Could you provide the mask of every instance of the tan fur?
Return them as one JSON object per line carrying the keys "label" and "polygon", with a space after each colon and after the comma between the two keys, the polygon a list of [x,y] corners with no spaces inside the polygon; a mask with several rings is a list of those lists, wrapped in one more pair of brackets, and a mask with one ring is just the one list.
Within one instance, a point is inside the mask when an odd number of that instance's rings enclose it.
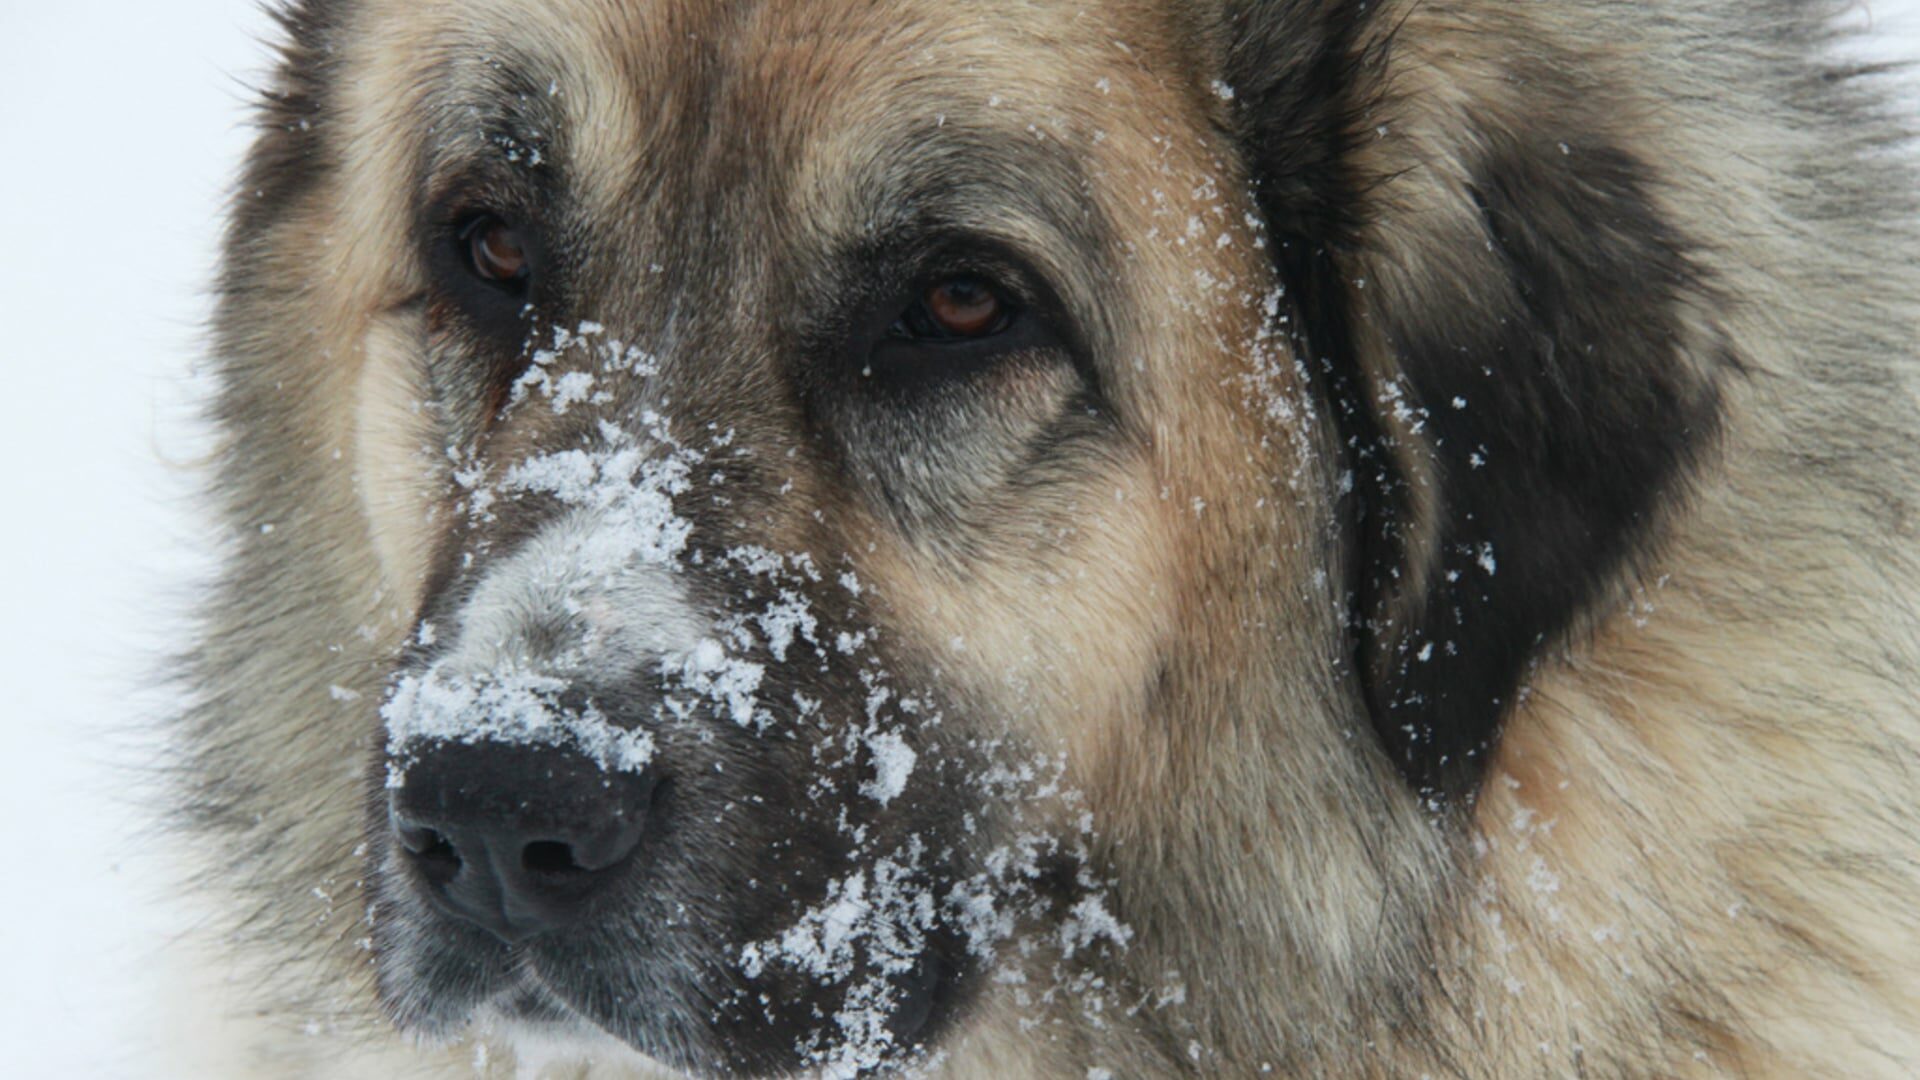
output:
{"label": "tan fur", "polygon": [[[196,666],[204,700],[182,729],[205,752],[189,797],[233,864],[209,869],[249,916],[217,925],[247,947],[241,997],[261,1013],[217,1040],[255,1049],[204,1074],[321,1077],[514,1075],[508,1050],[407,1048],[377,1015],[364,947],[361,778],[383,685],[414,621],[449,506],[452,468],[419,421],[422,282],[406,229],[428,88],[507,41],[555,63],[588,216],[644,236],[678,211],[632,183],[672,141],[677,71],[702,57],[729,70],[711,115],[748,125],[785,202],[766,239],[743,241],[737,303],[770,302],[752,267],[782,237],[838,227],[869,212],[850,180],[889,136],[951,113],[1011,138],[1059,144],[1085,169],[1085,199],[1131,247],[1101,295],[1065,298],[1109,312],[1126,347],[1110,387],[1118,412],[1153,419],[1097,468],[1045,487],[1004,490],[981,478],[963,525],[985,541],[958,553],[911,536],[822,474],[792,476],[796,516],[769,525],[767,546],[849,560],[887,632],[1042,752],[1061,754],[1119,888],[1133,943],[1106,968],[1116,1010],[1091,1023],[1073,999],[1021,1004],[1008,987],[990,989],[944,1046],[940,1077],[1255,1075],[1271,1064],[1295,1076],[1907,1076],[1920,1068],[1920,827],[1915,820],[1920,632],[1913,603],[1915,243],[1865,192],[1828,192],[1857,150],[1774,99],[1804,61],[1757,40],[1719,53],[1680,31],[1721,25],[1682,3],[1671,28],[1623,3],[1394,2],[1380,21],[1382,107],[1355,151],[1376,211],[1340,265],[1357,289],[1358,347],[1377,394],[1401,376],[1375,311],[1416,304],[1438,283],[1491,276],[1496,257],[1469,199],[1472,125],[1563,132],[1576,169],[1584,135],[1620,140],[1652,166],[1659,211],[1694,231],[1715,287],[1690,294],[1682,354],[1698,363],[1730,342],[1752,373],[1729,383],[1720,441],[1658,511],[1663,534],[1564,639],[1543,648],[1469,815],[1437,822],[1367,742],[1326,564],[1339,437],[1281,344],[1261,337],[1276,273],[1212,77],[1208,23],[1181,5],[970,4],[760,4],[370,0],[349,5],[336,41],[339,101],[320,129],[340,167],[254,234],[221,316],[225,423],[280,460],[229,463],[213,494],[233,533],[237,570],[213,601]],[[1409,420],[1392,416],[1420,523],[1436,516],[1439,476]],[[1001,388],[1009,431],[1038,430],[1062,390],[1024,374]],[[1510,77],[1509,54],[1537,41],[1572,67],[1551,90]],[[987,227],[1047,251],[1056,234],[1011,212]],[[559,1064],[547,1076],[643,1075]],[[1405,596],[1430,586],[1415,557]]]}

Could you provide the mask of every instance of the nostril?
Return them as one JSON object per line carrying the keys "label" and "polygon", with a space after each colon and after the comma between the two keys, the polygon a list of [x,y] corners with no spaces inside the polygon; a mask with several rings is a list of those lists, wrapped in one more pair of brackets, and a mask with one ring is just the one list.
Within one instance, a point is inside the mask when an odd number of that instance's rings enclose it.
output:
{"label": "nostril", "polygon": [[395,824],[395,832],[403,849],[428,880],[435,885],[445,885],[456,877],[462,866],[462,859],[450,840],[436,829],[401,821]]}
{"label": "nostril", "polygon": [[540,873],[557,873],[580,872],[586,870],[576,862],[571,844],[555,841],[536,841],[524,845],[521,856],[522,866],[526,871]]}
{"label": "nostril", "polygon": [[446,843],[444,839],[437,831],[430,828],[399,820],[394,822],[394,831],[402,846],[411,854],[418,855],[438,845]]}

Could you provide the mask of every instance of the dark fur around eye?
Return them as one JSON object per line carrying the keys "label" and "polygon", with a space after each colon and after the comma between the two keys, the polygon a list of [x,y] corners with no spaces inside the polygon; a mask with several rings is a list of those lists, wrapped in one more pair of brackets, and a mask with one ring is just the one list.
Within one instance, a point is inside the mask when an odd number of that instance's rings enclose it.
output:
{"label": "dark fur around eye", "polygon": [[433,228],[427,254],[433,288],[447,304],[447,309],[478,336],[496,341],[502,349],[518,353],[532,326],[536,308],[548,287],[543,236],[539,226],[503,212],[467,209],[436,216],[442,224]]}
{"label": "dark fur around eye", "polygon": [[854,392],[888,395],[917,394],[972,378],[1016,358],[1036,358],[1047,353],[1072,355],[1072,339],[1050,293],[1023,274],[959,271],[917,275],[911,288],[883,293],[888,298],[873,305],[865,317],[855,320],[850,349]]}

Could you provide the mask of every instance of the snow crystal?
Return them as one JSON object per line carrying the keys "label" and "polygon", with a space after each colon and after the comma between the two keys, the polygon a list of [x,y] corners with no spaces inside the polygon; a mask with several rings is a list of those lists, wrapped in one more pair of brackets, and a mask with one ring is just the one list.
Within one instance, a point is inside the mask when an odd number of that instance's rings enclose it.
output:
{"label": "snow crystal", "polygon": [[917,761],[917,755],[897,733],[887,732],[867,737],[866,742],[873,756],[875,779],[860,785],[861,793],[876,800],[884,807],[902,793]]}
{"label": "snow crystal", "polygon": [[818,620],[811,614],[806,600],[792,590],[782,590],[780,598],[754,619],[766,636],[768,648],[776,661],[785,662],[788,650],[796,637],[814,643]]}
{"label": "snow crystal", "polygon": [[595,383],[595,376],[589,372],[565,372],[552,381],[550,394],[553,411],[558,414],[564,414],[572,404],[589,400]]}
{"label": "snow crystal", "polygon": [[1131,941],[1134,932],[1108,912],[1100,895],[1096,894],[1083,897],[1070,909],[1068,918],[1061,926],[1059,932],[1060,940],[1066,955],[1070,957],[1099,939],[1105,939],[1116,945],[1124,946]]}
{"label": "snow crystal", "polygon": [[[756,708],[756,696],[764,676],[764,666],[728,654],[719,640],[704,638],[685,658],[663,660],[660,673],[674,686],[691,690],[722,705],[727,716],[738,725],[765,728],[771,718]],[[683,717],[691,714],[693,705],[676,694],[669,693],[666,703],[669,710]]]}
{"label": "snow crystal", "polygon": [[688,657],[687,663],[692,669],[707,671],[718,670],[724,663],[726,656],[724,648],[718,641],[709,638],[701,641]]}

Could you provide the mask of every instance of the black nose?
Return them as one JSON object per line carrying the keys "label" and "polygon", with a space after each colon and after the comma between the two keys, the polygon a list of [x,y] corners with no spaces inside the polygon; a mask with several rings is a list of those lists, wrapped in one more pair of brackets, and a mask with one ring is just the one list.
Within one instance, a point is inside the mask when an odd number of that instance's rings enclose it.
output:
{"label": "black nose", "polygon": [[403,781],[390,795],[390,816],[400,855],[416,869],[420,886],[436,908],[484,928],[510,944],[574,923],[591,909],[593,899],[619,881],[635,859],[660,787],[654,772],[605,771],[580,754],[559,748],[488,743],[443,743],[422,748],[406,768]]}

